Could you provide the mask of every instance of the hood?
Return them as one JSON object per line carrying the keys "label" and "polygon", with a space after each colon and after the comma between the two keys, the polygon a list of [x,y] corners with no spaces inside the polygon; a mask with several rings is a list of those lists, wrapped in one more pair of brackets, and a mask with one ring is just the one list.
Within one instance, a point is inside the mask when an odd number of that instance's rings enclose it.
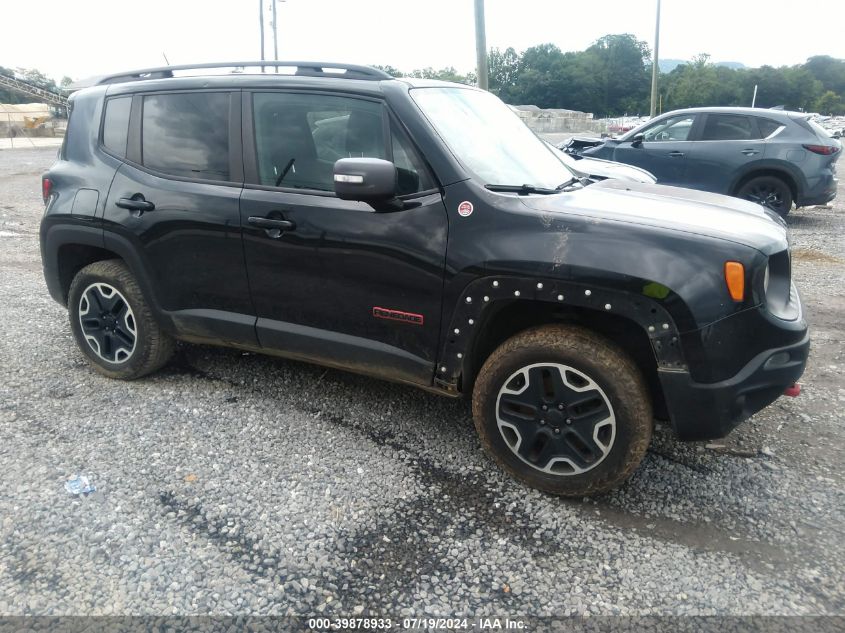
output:
{"label": "hood", "polygon": [[569,169],[580,175],[602,179],[611,178],[647,183],[655,183],[656,179],[651,173],[641,168],[617,162],[602,159],[581,157],[577,159],[551,144],[547,143],[550,147],[554,148],[558,156]]}
{"label": "hood", "polygon": [[579,160],[573,162],[572,168],[592,176],[597,176],[603,178],[613,178],[635,182],[655,184],[657,179],[649,172],[638,167],[617,162],[589,157],[583,157]]}
{"label": "hood", "polygon": [[767,256],[788,247],[786,224],[780,217],[756,203],[722,195],[676,187],[608,179],[567,194],[546,196],[521,196],[524,205],[534,210],[544,212],[557,212],[584,216],[595,219],[622,222],[718,238],[758,249]]}

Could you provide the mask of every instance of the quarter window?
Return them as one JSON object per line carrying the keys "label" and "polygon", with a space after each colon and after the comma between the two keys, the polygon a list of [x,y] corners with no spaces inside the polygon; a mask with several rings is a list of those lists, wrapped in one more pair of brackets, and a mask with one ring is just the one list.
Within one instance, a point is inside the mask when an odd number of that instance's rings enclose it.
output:
{"label": "quarter window", "polygon": [[774,132],[782,127],[781,123],[765,118],[757,117],[757,122],[762,138],[769,138]]}
{"label": "quarter window", "polygon": [[103,145],[111,151],[121,157],[125,157],[127,147],[128,129],[132,98],[127,96],[118,98],[110,99],[106,101],[103,131]]}
{"label": "quarter window", "polygon": [[709,114],[702,133],[701,140],[750,140],[759,138],[753,129],[752,122],[749,117],[740,115],[716,114]]}
{"label": "quarter window", "polygon": [[144,96],[142,124],[142,161],[144,166],[169,175],[210,180],[229,180],[229,95],[225,93],[180,93]]}

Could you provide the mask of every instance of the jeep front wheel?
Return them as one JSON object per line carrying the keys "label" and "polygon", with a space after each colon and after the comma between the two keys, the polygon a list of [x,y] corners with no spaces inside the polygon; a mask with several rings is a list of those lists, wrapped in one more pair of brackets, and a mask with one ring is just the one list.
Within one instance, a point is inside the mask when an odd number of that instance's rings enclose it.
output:
{"label": "jeep front wheel", "polygon": [[134,379],[155,371],[167,363],[174,350],[174,340],[161,330],[155,320],[134,278],[121,260],[108,260],[93,263],[80,270],[72,281],[68,296],[68,307],[71,329],[80,349],[98,372],[112,378]]}
{"label": "jeep front wheel", "polygon": [[574,326],[548,325],[525,331],[509,339],[489,356],[478,375],[473,394],[473,416],[482,444],[500,466],[514,477],[535,488],[562,496],[583,496],[601,493],[616,487],[631,475],[643,458],[651,438],[653,420],[651,403],[643,376],[631,359],[611,342],[583,328]]}

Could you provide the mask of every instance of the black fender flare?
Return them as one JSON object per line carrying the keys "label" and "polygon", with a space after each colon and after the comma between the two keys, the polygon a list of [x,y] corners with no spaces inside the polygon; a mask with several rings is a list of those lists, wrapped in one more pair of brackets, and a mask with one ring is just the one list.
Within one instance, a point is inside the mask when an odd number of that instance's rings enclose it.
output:
{"label": "black fender flare", "polygon": [[443,332],[435,375],[435,386],[452,394],[458,393],[460,377],[469,370],[470,354],[484,316],[497,302],[529,300],[616,314],[634,322],[647,334],[659,369],[682,371],[687,369],[681,346],[679,331],[675,321],[665,307],[649,297],[593,284],[534,277],[530,278],[510,275],[492,275],[478,278],[465,287],[452,314],[448,329]]}
{"label": "black fender flare", "polygon": [[70,245],[91,246],[110,252],[123,261],[135,278],[144,298],[160,325],[167,331],[173,333],[175,329],[172,318],[162,308],[156,297],[147,267],[136,249],[128,239],[97,226],[77,224],[67,224],[61,223],[44,227],[42,235],[42,257],[45,279],[51,296],[62,305],[66,305],[66,298],[63,291],[59,269],[59,253],[62,247]]}

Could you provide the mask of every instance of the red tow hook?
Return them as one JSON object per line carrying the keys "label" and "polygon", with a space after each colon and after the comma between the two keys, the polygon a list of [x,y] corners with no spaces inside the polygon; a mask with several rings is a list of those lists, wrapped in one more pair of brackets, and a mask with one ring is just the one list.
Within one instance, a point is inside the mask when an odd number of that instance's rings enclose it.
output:
{"label": "red tow hook", "polygon": [[801,392],[801,383],[795,383],[791,386],[786,388],[783,394],[790,397],[798,397]]}

